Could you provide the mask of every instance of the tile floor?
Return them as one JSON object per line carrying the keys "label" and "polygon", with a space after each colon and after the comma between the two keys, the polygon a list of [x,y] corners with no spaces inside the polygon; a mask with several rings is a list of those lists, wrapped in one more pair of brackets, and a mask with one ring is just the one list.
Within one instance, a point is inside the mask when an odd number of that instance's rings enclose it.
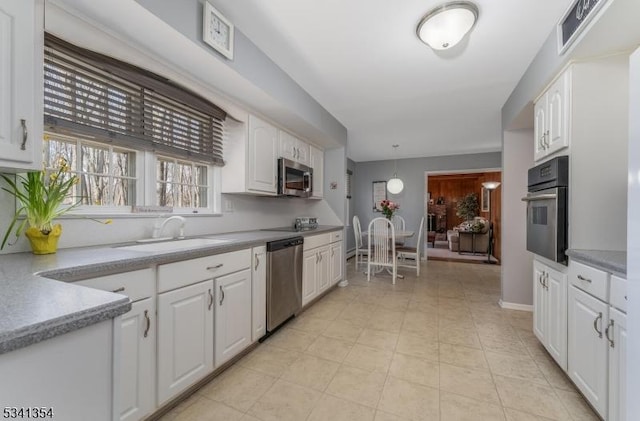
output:
{"label": "tile floor", "polygon": [[164,417],[163,421],[257,420],[268,421],[307,420],[354,421],[365,420],[502,421],[593,420],[597,418],[564,374],[549,357],[531,331],[532,313],[501,309],[497,304],[500,291],[499,266],[434,261],[424,262],[419,279],[409,268],[401,271],[407,277],[392,285],[389,276],[383,275],[366,282],[366,276],[354,271],[352,258],[348,266],[349,287],[336,289]]}

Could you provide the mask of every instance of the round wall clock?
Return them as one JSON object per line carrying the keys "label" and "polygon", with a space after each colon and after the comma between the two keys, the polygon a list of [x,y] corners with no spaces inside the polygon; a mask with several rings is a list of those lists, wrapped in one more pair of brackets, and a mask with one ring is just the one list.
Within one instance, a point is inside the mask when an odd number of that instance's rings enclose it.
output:
{"label": "round wall clock", "polygon": [[234,36],[234,25],[207,1],[204,5],[203,22],[203,41],[215,49],[227,58],[233,60]]}

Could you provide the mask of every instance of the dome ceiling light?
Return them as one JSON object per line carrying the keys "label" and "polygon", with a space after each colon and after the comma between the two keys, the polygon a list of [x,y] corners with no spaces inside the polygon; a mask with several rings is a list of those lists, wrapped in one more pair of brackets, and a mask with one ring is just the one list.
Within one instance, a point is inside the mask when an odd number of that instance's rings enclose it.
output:
{"label": "dome ceiling light", "polygon": [[478,18],[479,14],[477,6],[473,3],[466,1],[455,1],[446,3],[431,10],[422,18],[417,27],[417,35],[420,40],[435,50],[446,50],[452,48],[462,40],[471,30],[474,26]]}
{"label": "dome ceiling light", "polygon": [[[392,178],[388,180],[387,185],[387,190],[392,194],[398,194],[403,191],[404,185],[403,181],[397,176],[397,157],[394,161],[394,173]],[[395,158],[397,148],[400,146],[396,144],[397,145],[392,145],[394,153]]]}

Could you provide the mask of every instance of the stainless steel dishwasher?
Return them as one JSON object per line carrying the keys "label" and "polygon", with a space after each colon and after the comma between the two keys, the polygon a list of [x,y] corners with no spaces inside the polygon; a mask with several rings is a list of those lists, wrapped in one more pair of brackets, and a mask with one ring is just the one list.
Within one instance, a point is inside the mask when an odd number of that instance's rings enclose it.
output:
{"label": "stainless steel dishwasher", "polygon": [[266,305],[267,317],[267,331],[271,332],[299,311],[302,306],[302,277],[303,237],[299,236],[267,243],[267,301]]}

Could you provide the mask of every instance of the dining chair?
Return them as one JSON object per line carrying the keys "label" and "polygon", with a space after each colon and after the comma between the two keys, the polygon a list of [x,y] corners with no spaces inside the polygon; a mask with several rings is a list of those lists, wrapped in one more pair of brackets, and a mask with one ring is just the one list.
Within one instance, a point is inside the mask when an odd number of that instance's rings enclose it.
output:
{"label": "dining chair", "polygon": [[363,239],[361,226],[360,221],[357,215],[354,215],[353,220],[353,225],[355,240],[356,249],[355,251],[356,255],[355,266],[356,271],[360,263],[366,263],[363,258],[366,256],[368,260],[368,248],[365,248],[363,244]]}
{"label": "dining chair", "polygon": [[[416,276],[420,276],[421,249],[423,246],[422,241],[424,226],[424,217],[422,217],[419,227],[417,240],[416,247],[412,247],[402,246],[396,248],[397,253],[398,257],[402,261],[397,266],[404,267],[415,267],[416,271]],[[407,263],[407,258],[415,260],[415,266]]]}
{"label": "dining chair", "polygon": [[397,259],[395,241],[395,229],[392,223],[386,218],[380,217],[372,220],[368,226],[368,251],[367,274],[367,281],[369,281],[373,270],[376,274],[385,269],[389,271],[391,268],[392,282],[395,285],[397,276]]}
{"label": "dining chair", "polygon": [[[393,225],[396,232],[399,231],[404,231],[405,229],[405,222],[404,218],[398,215],[393,215],[391,219],[391,221]],[[400,238],[396,239],[396,245],[404,245],[405,241],[405,238]]]}

